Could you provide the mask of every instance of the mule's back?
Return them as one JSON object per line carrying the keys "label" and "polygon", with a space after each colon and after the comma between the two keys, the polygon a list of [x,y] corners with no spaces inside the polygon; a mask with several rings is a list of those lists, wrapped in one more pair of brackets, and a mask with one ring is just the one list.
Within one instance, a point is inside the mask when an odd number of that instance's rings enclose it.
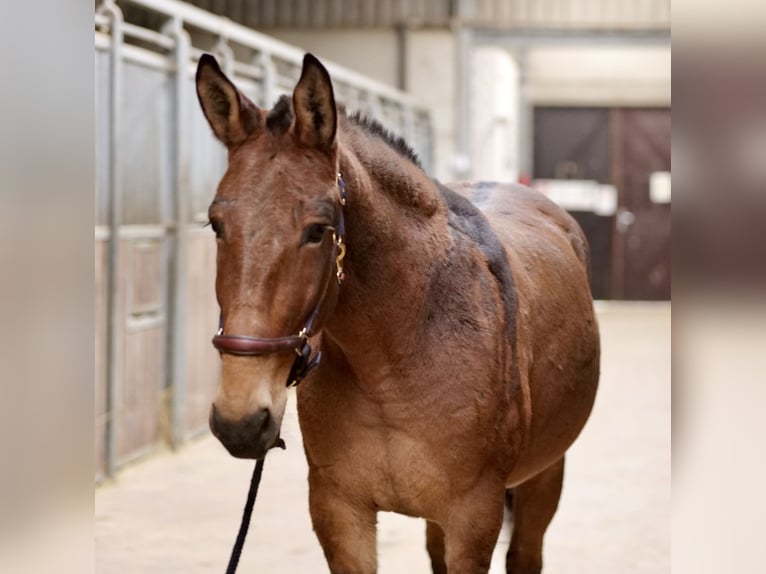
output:
{"label": "mule's back", "polygon": [[[589,260],[587,240],[579,226],[569,214],[540,193],[520,185],[507,185],[481,182],[450,184],[449,188],[471,201],[486,216],[505,251],[516,292],[513,297],[517,305],[516,320],[516,337],[522,398],[528,431],[522,455],[509,480],[509,485],[519,482],[552,462],[576,438],[590,413],[598,381],[599,347],[598,331],[593,311],[589,280]],[[567,417],[560,416],[566,410]]]}

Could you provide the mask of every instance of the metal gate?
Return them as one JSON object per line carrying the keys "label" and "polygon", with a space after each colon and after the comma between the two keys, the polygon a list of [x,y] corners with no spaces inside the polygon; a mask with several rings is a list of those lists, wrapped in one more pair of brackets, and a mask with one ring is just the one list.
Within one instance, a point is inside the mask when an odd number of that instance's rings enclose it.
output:
{"label": "metal gate", "polygon": [[[95,240],[96,322],[96,477],[112,474],[117,467],[155,447],[162,440],[175,446],[206,428],[208,410],[219,375],[218,357],[209,342],[218,314],[214,293],[215,243],[210,230],[203,230],[207,207],[225,167],[225,150],[215,141],[196,103],[194,76],[197,60],[204,51],[216,53],[228,74],[256,104],[269,108],[280,94],[289,92],[299,76],[303,51],[184,3],[168,0],[127,0],[98,2],[95,16],[96,132]],[[330,63],[337,101],[378,119],[390,130],[408,139],[428,171],[433,163],[430,111],[406,94]],[[128,14],[136,20],[125,20],[121,7],[129,7]]]}

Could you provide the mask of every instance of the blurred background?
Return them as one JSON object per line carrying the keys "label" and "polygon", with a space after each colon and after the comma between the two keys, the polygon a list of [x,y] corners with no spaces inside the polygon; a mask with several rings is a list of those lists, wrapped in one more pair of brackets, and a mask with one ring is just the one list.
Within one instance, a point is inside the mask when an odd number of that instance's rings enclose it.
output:
{"label": "blurred background", "polygon": [[[583,227],[591,246],[591,281],[603,336],[602,389],[591,421],[573,450],[560,514],[548,535],[547,572],[610,572],[651,574],[669,570],[670,559],[671,34],[669,0],[121,0],[95,3],[95,334],[96,567],[103,572],[205,572],[223,565],[251,465],[228,457],[208,432],[207,417],[219,376],[219,358],[209,342],[219,318],[214,292],[215,242],[207,223],[207,208],[226,166],[226,151],[213,137],[197,103],[193,77],[201,53],[213,52],[228,75],[258,106],[270,108],[279,95],[293,91],[306,50],[316,54],[329,68],[338,102],[375,118],[414,147],[427,173],[442,181],[491,180],[531,184],[568,210]],[[308,520],[305,464],[292,396],[281,432],[291,449],[270,455],[243,569],[279,572],[323,570],[323,559]],[[422,522],[385,514],[380,518],[379,543],[381,572],[428,571]],[[502,532],[491,572],[502,572],[510,528]]]}
{"label": "blurred background", "polygon": [[[546,537],[546,572],[668,572],[670,304],[620,299],[667,299],[664,242],[670,195],[662,132],[670,102],[670,3],[661,0],[380,2],[347,1],[129,2],[116,3],[44,0],[0,3],[0,36],[5,74],[0,97],[0,265],[0,374],[0,572],[78,572],[92,571],[94,503],[97,572],[223,571],[252,466],[232,459],[206,433],[203,415],[217,382],[217,365],[208,342],[217,318],[213,295],[211,238],[199,229],[199,211],[210,201],[224,158],[197,111],[191,78],[199,50],[212,50],[259,105],[268,105],[296,79],[298,60],[306,48],[329,60],[336,87],[349,107],[362,107],[411,140],[431,174],[440,178],[519,179],[540,187],[568,207],[587,231],[594,254],[593,284],[605,346],[602,384],[591,420],[572,450],[561,506]],[[766,464],[763,458],[766,327],[766,3],[759,0],[704,2],[677,0],[672,4],[675,91],[673,145],[675,168],[673,431],[673,573],[762,572],[766,556],[761,534],[766,523]],[[245,557],[256,571],[317,571],[324,566],[305,511],[305,474],[297,433],[285,453],[271,453]],[[423,571],[422,527],[381,521],[381,572]],[[397,548],[412,548],[405,562],[390,562]]]}

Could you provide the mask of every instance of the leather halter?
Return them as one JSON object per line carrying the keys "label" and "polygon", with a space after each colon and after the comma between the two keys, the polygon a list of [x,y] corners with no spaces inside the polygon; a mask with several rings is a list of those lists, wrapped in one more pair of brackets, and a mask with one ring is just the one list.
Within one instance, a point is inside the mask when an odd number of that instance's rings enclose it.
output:
{"label": "leather halter", "polygon": [[[328,277],[327,284],[320,298],[317,302],[299,334],[273,338],[252,337],[241,335],[228,335],[223,333],[223,314],[220,315],[218,331],[212,340],[212,344],[220,353],[241,356],[260,356],[293,351],[298,355],[291,368],[286,384],[288,388],[296,386],[321,360],[321,350],[312,358],[312,349],[308,339],[314,334],[313,330],[322,304],[325,300],[331,279]],[[346,251],[345,240],[345,226],[343,206],[346,202],[345,185],[339,172],[335,178],[339,189],[339,198],[340,208],[337,225],[333,232],[333,242],[334,246],[332,260],[337,269],[335,275],[339,285],[344,278],[343,261]]]}

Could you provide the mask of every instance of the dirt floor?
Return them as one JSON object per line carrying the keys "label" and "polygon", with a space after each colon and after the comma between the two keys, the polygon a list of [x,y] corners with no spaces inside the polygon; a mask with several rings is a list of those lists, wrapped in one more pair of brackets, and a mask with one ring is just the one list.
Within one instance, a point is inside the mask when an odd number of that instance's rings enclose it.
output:
{"label": "dirt floor", "polygon": [[[582,434],[569,452],[562,501],[545,538],[544,574],[657,574],[670,571],[670,418],[671,315],[669,304],[598,303],[603,348],[601,384],[594,411]],[[160,454],[122,470],[115,480],[96,488],[96,571],[103,574],[223,572],[237,531],[253,463],[231,458],[214,438],[206,434],[177,452]],[[282,432],[288,446],[286,451],[272,451],[267,460],[253,521],[239,569],[243,573],[302,573],[327,572],[323,554],[311,528],[307,502],[307,473],[295,411],[295,399],[291,396]],[[379,573],[429,572],[423,521],[382,512],[378,521]],[[509,530],[502,530],[490,572],[503,573]]]}

